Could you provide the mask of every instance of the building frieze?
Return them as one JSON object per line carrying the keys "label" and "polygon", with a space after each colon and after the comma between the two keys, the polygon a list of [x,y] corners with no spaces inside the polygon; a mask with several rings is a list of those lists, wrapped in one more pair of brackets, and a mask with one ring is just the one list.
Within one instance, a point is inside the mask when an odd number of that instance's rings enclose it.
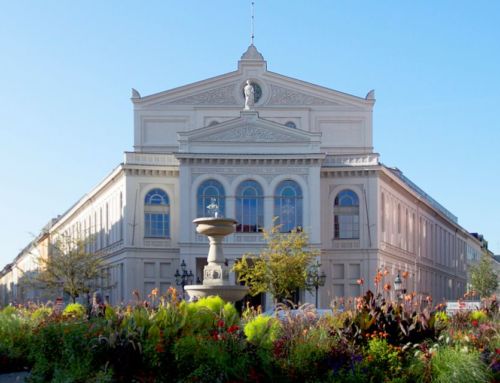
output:
{"label": "building frieze", "polygon": [[225,130],[221,132],[212,134],[203,138],[203,141],[212,142],[251,142],[256,143],[260,142],[264,143],[275,142],[304,142],[302,137],[290,135],[267,129],[263,127],[248,125],[244,125],[229,130]]}
{"label": "building frieze", "polygon": [[340,105],[334,102],[310,95],[293,90],[285,88],[275,85],[270,85],[270,97],[267,104],[272,105],[292,105],[297,106],[310,105]]}
{"label": "building frieze", "polygon": [[235,96],[235,92],[236,84],[234,83],[225,86],[213,89],[196,94],[185,97],[175,100],[169,102],[169,104],[184,105],[237,105],[241,104],[241,101],[237,100]]}

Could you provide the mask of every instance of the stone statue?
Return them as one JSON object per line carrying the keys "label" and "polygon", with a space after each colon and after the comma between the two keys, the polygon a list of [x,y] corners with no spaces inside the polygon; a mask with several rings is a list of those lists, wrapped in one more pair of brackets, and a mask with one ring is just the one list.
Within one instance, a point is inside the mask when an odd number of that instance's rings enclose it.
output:
{"label": "stone statue", "polygon": [[251,85],[250,80],[247,80],[244,88],[245,102],[244,110],[251,110],[254,105],[255,101],[255,94],[254,87]]}
{"label": "stone statue", "polygon": [[207,206],[207,210],[211,217],[213,217],[218,218],[219,212],[219,206],[218,206],[216,198],[212,197],[211,199],[211,203]]}

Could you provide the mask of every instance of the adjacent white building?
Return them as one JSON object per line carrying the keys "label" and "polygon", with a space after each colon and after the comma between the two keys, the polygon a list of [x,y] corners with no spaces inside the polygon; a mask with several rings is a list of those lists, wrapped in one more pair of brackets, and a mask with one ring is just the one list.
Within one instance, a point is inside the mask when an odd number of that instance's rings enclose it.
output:
{"label": "adjacent white building", "polygon": [[[135,90],[131,91],[134,110],[134,151],[125,153],[124,162],[52,225],[49,234],[93,235],[95,239],[89,250],[101,253],[108,266],[111,289],[104,292],[111,303],[127,302],[134,289],[146,295],[156,286],[162,291],[175,284],[174,274],[182,259],[200,280],[207,255],[207,240],[195,232],[192,219],[207,215],[207,205],[215,199],[222,215],[238,220],[236,233],[226,239],[225,254],[230,265],[248,251],[256,253],[263,244],[261,229],[271,227],[275,216],[285,232],[300,226],[309,234],[311,245],[320,248],[322,268],[327,275],[326,284],[320,291],[320,305],[325,308],[334,297],[359,295],[362,289],[373,288],[373,277],[379,269],[388,269],[391,281],[399,273],[406,272],[405,289],[431,295],[437,300],[458,298],[466,291],[467,256],[481,252],[481,243],[458,224],[457,218],[410,181],[397,169],[384,166],[373,149],[373,109],[375,102],[373,90],[361,98],[268,71],[266,61],[252,44],[241,58],[235,71],[156,94],[142,96]],[[252,83],[256,103],[246,111],[243,89],[248,79]],[[313,301],[313,296],[302,293],[302,300]],[[0,285],[10,273],[4,269]],[[367,282],[361,286],[356,281],[361,278]]]}

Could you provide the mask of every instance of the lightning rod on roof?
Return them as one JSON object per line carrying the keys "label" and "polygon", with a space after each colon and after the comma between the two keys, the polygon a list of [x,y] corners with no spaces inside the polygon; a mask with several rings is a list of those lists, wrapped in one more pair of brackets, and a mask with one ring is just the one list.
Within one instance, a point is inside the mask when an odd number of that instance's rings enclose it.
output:
{"label": "lightning rod on roof", "polygon": [[251,45],[254,45],[254,3],[252,0],[251,5]]}

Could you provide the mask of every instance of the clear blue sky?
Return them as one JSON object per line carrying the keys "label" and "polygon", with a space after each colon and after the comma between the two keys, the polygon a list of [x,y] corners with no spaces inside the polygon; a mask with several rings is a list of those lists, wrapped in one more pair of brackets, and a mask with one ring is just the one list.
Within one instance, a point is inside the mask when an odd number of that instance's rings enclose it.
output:
{"label": "clear blue sky", "polygon": [[[238,59],[248,46],[250,25],[250,1],[235,0],[219,1],[34,1],[3,1],[0,14],[0,130],[2,177],[0,192],[0,268],[13,259],[50,218],[62,213],[121,162],[123,151],[133,149],[132,105],[129,99],[132,86],[146,95],[234,70]],[[377,100],[374,113],[374,146],[385,164],[398,167],[428,193],[459,217],[459,223],[468,230],[483,233],[495,253],[500,253],[500,121],[500,2],[496,1],[302,1],[270,1],[256,0],[255,43],[266,59],[272,71],[363,97],[374,87]]]}

